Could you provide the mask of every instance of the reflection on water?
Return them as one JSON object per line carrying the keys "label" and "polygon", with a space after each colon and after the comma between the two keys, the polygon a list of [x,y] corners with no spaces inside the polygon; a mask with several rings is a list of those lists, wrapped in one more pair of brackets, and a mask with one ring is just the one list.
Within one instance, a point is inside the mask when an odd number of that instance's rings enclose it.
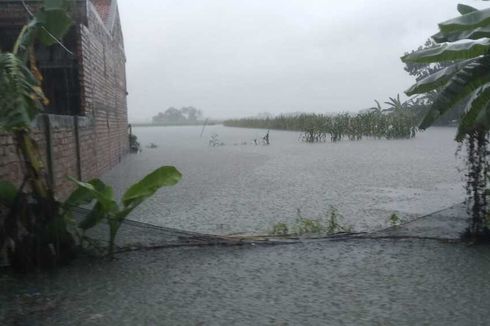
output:
{"label": "reflection on water", "polygon": [[[303,217],[318,218],[325,214],[332,204],[345,217],[345,221],[357,230],[372,230],[386,224],[388,217],[395,211],[405,218],[412,218],[450,206],[464,199],[461,174],[457,171],[456,146],[454,140],[455,128],[432,128],[410,140],[368,140],[336,143],[306,144],[298,142],[299,132],[271,131],[271,146],[254,145],[254,140],[265,136],[266,130],[231,128],[220,126],[207,126],[201,139],[201,127],[169,127],[133,128],[143,147],[151,143],[158,145],[154,150],[145,148],[141,154],[131,156],[105,177],[119,192],[131,183],[160,165],[174,165],[183,172],[184,178],[178,186],[162,190],[133,213],[131,218],[166,226],[219,234],[239,232],[258,233],[267,232],[275,222],[294,222],[299,208]],[[209,147],[209,140],[216,133],[224,146]]]}

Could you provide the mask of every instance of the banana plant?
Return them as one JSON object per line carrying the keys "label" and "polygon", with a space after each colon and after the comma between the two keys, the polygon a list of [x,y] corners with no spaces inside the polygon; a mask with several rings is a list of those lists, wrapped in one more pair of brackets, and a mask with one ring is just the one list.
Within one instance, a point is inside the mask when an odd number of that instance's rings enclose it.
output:
{"label": "banana plant", "polygon": [[436,90],[437,95],[427,114],[421,123],[420,128],[425,129],[430,126],[442,115],[451,110],[456,110],[458,104],[466,100],[465,108],[460,120],[456,137],[456,141],[461,142],[466,141],[468,173],[466,175],[466,184],[471,210],[472,219],[467,234],[475,241],[482,237],[486,237],[489,231],[486,221],[488,208],[486,191],[487,183],[487,153],[488,133],[490,129],[490,8],[481,10],[465,5],[459,4],[458,9],[460,16],[439,24],[439,32],[432,37],[435,42],[434,46],[406,55],[401,58],[405,63],[420,63],[437,64],[443,62],[450,63],[447,67],[422,79],[406,91],[407,95],[421,94]]}
{"label": "banana plant", "polygon": [[23,27],[15,43],[11,52],[0,52],[0,131],[14,134],[21,155],[26,166],[26,174],[34,192],[38,197],[48,201],[52,196],[50,188],[44,176],[44,169],[41,157],[34,141],[29,134],[32,122],[42,110],[43,106],[49,103],[48,99],[44,96],[41,86],[42,76],[36,66],[36,59],[34,53],[34,45],[40,43],[46,46],[50,46],[62,39],[72,25],[71,19],[68,13],[72,0],[44,0],[41,8],[32,18],[28,24]]}
{"label": "banana plant", "polygon": [[[56,200],[47,178],[38,146],[31,136],[31,124],[48,102],[42,90],[42,76],[36,64],[34,47],[39,44],[49,46],[60,41],[72,25],[69,13],[73,0],[43,0],[39,9],[21,30],[15,43],[10,51],[0,51],[0,132],[11,134],[15,140],[20,161],[24,165],[25,177],[25,184],[29,185],[30,190],[28,194],[21,190],[16,192],[14,201],[1,203],[10,211],[0,220],[0,248],[5,245],[6,240],[9,244],[9,256],[15,268],[27,270],[44,265],[55,265],[74,248],[74,241],[66,228],[65,221],[58,216],[59,204]],[[1,196],[12,197],[12,186],[6,186],[5,182],[0,188]]]}
{"label": "banana plant", "polygon": [[427,93],[439,89],[438,95],[430,109],[420,125],[420,129],[425,129],[432,125],[439,117],[448,111],[455,109],[456,105],[464,99],[469,98],[459,125],[456,139],[459,143],[468,135],[477,131],[486,133],[490,128],[490,9],[479,10],[469,6],[460,4],[457,9],[462,15],[439,24],[440,31],[431,37],[437,43],[432,47],[420,50],[402,57],[402,61],[406,63],[430,63],[453,62],[453,64],[444,69],[434,73],[419,81],[405,92],[408,96]]}
{"label": "banana plant", "polygon": [[382,114],[383,112],[383,110],[379,101],[378,100],[374,100],[376,104],[376,107],[371,108],[371,111],[377,114]]}
{"label": "banana plant", "polygon": [[385,110],[388,112],[400,112],[403,110],[404,106],[400,99],[400,95],[398,93],[396,98],[389,97],[389,101],[383,102],[389,106],[388,109]]}
{"label": "banana plant", "polygon": [[83,182],[70,178],[78,187],[65,202],[63,206],[65,214],[72,215],[71,211],[73,207],[77,207],[81,205],[92,204],[92,208],[83,220],[79,222],[78,226],[83,232],[103,222],[107,224],[109,228],[109,242],[108,253],[111,258],[114,254],[115,242],[116,236],[121,225],[129,214],[144,201],[151,196],[162,187],[172,186],[178,183],[182,176],[180,172],[174,167],[169,166],[165,166],[157,169],[130,187],[123,195],[120,203],[118,204],[114,197],[113,189],[97,178],[88,182]]}

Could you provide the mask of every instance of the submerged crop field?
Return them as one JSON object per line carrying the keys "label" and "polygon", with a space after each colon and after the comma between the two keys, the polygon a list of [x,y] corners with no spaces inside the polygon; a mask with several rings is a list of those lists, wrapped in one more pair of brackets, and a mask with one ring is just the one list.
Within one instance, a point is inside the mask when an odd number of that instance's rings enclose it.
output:
{"label": "submerged crop field", "polygon": [[346,113],[334,114],[312,114],[305,113],[293,115],[281,115],[269,118],[250,118],[226,120],[223,125],[230,127],[256,128],[285,130],[302,132],[300,139],[305,142],[311,143],[328,141],[337,142],[345,139],[352,140],[361,140],[362,138],[369,137],[379,139],[403,139],[415,137],[417,130],[418,114],[412,109],[397,108],[389,112],[383,111],[379,108],[374,108],[355,114]]}
{"label": "submerged crop field", "polygon": [[[256,145],[254,141],[268,132],[264,129],[235,128],[218,126],[207,126],[201,138],[202,127],[168,127],[134,128],[144,152],[130,157],[104,177],[104,181],[112,185],[119,196],[133,182],[161,164],[178,166],[184,177],[174,189],[163,189],[147,202],[143,204],[129,217],[159,225],[199,232],[218,234],[240,233],[261,234],[270,232],[277,223],[295,224],[299,212],[306,219],[324,219],[332,205],[345,220],[345,224],[353,227],[354,231],[367,231],[390,225],[389,218],[395,212],[405,221],[464,201],[464,189],[457,167],[459,163],[454,154],[458,146],[452,141],[456,128],[436,128],[421,132],[413,139],[379,139],[364,138],[358,141],[349,141],[305,144],[297,140],[302,132],[270,130],[270,145]],[[210,146],[209,142],[215,135],[219,136],[220,146]],[[154,143],[156,148],[146,148],[149,143]]]}

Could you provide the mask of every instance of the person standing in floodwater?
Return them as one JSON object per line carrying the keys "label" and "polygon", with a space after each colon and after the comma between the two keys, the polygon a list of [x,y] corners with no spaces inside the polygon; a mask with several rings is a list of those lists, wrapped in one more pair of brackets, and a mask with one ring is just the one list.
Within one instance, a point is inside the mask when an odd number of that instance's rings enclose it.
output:
{"label": "person standing in floodwater", "polygon": [[270,145],[270,141],[269,134],[270,130],[268,130],[266,135],[263,138],[264,144],[269,145]]}

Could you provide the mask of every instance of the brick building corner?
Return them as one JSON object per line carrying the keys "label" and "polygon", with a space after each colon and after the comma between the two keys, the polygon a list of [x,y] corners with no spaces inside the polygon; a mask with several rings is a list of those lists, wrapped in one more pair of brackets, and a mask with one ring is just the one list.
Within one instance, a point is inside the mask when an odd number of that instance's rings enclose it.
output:
{"label": "brick building corner", "polygon": [[[99,176],[121,161],[129,150],[128,133],[126,76],[125,65],[126,60],[117,0],[76,0],[71,15],[75,24],[63,40],[64,47],[57,45],[46,47],[38,46],[35,51],[39,67],[44,77],[43,88],[50,101],[45,114],[40,115],[33,125],[33,133],[43,155],[49,177],[58,196],[63,198],[73,189],[73,185],[66,177],[71,176],[84,180],[88,180]],[[9,50],[22,26],[29,20],[29,10],[35,12],[40,3],[39,1],[26,1],[27,10],[20,0],[0,0],[0,49]],[[8,180],[20,184],[23,178],[23,173],[12,137],[7,134],[0,134],[0,180]]]}

